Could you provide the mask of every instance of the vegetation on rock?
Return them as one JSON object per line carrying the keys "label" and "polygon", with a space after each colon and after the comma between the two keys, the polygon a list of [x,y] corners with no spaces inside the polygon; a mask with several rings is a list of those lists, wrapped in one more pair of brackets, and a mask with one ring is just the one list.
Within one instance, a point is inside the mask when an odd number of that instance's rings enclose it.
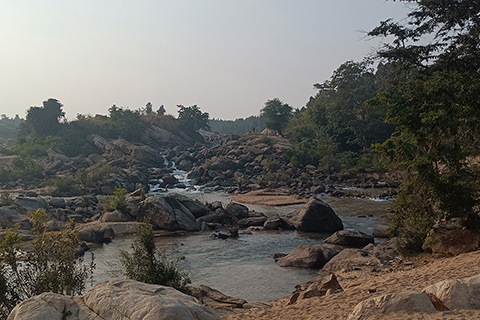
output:
{"label": "vegetation on rock", "polygon": [[182,258],[177,258],[175,250],[158,250],[155,244],[155,239],[151,223],[142,223],[137,228],[136,238],[132,244],[132,254],[122,249],[121,254],[121,262],[124,268],[126,277],[134,280],[152,284],[156,284],[170,286],[183,292],[188,292],[187,286],[191,281],[186,272],[181,270],[179,264]]}

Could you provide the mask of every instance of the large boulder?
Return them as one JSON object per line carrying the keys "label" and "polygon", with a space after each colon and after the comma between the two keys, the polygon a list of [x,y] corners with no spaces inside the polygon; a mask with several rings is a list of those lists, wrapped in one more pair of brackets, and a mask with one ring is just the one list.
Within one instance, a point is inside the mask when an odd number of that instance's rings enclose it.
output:
{"label": "large boulder", "polygon": [[[155,195],[147,198],[140,203],[140,208],[137,218],[140,222],[145,219],[149,219],[155,229],[175,230],[200,231],[200,223],[197,223],[196,218],[189,210],[187,206],[183,204],[184,197],[174,194],[166,195]],[[191,205],[191,202],[186,202],[187,205]]]}
{"label": "large boulder", "polygon": [[27,197],[19,196],[15,199],[15,203],[21,212],[26,213],[30,212],[35,211],[38,209],[42,209],[48,211],[48,207],[47,202],[44,198],[38,197]]}
{"label": "large boulder", "polygon": [[360,320],[367,319],[376,315],[382,315],[382,317],[388,317],[388,314],[400,312],[411,314],[412,313],[420,313],[424,314],[429,313],[434,313],[437,311],[426,293],[415,291],[407,291],[409,292],[404,292],[392,294],[388,294],[374,298],[365,300],[359,303],[350,314],[346,320]]}
{"label": "large boulder", "polygon": [[297,286],[295,291],[290,295],[289,300],[289,305],[293,304],[300,300],[308,299],[314,297],[323,296],[329,293],[336,293],[344,291],[339,283],[335,274],[331,273],[327,273],[321,272],[319,276],[308,282],[304,284]]}
{"label": "large boulder", "polygon": [[76,229],[79,233],[79,239],[82,241],[97,243],[106,243],[110,241],[115,234],[112,228],[107,224],[95,222],[91,222],[93,223],[79,224],[76,225]]}
{"label": "large boulder", "polygon": [[306,232],[329,233],[334,232],[339,230],[343,230],[343,224],[341,220],[329,205],[318,199],[312,197],[298,213],[289,214],[288,218],[297,230]]}
{"label": "large boulder", "polygon": [[480,274],[472,277],[460,280],[448,279],[426,287],[423,291],[428,294],[432,294],[438,298],[445,306],[452,310],[459,309],[480,309]]}
{"label": "large boulder", "polygon": [[480,244],[480,233],[468,229],[461,225],[459,221],[453,219],[445,222],[443,221],[435,224],[429,234],[430,235],[423,244],[422,248],[426,251],[439,256],[448,255],[456,255],[477,250]]}
{"label": "large boulder", "polygon": [[347,247],[362,248],[371,243],[374,243],[374,237],[366,234],[362,232],[354,230],[341,230],[336,232],[326,239],[324,242],[327,243],[345,246]]}
{"label": "large boulder", "polygon": [[282,267],[301,268],[309,268],[320,269],[329,261],[343,250],[343,247],[335,245],[327,244],[317,244],[315,245],[302,245],[296,248],[291,252],[287,255],[281,258],[277,262],[277,264]]}
{"label": "large boulder", "polygon": [[150,320],[216,320],[220,319],[213,311],[204,307],[193,297],[184,294],[172,288],[158,285],[147,284],[131,280],[117,279],[97,284],[93,287],[82,297],[65,296],[51,293],[45,293],[26,300],[15,307],[9,316],[8,320],[32,319],[37,320],[45,319],[58,320],[65,319],[68,313],[68,320],[128,319],[135,320],[139,319]]}
{"label": "large boulder", "polygon": [[377,266],[382,262],[369,252],[361,249],[354,249],[348,248],[343,250],[337,255],[327,262],[323,268],[323,270],[335,272],[335,271],[346,270],[351,271],[362,267],[369,266]]}
{"label": "large boulder", "polygon": [[17,223],[19,223],[24,226],[29,225],[28,220],[25,216],[20,214],[12,207],[0,207],[0,228],[4,229],[11,228]]}

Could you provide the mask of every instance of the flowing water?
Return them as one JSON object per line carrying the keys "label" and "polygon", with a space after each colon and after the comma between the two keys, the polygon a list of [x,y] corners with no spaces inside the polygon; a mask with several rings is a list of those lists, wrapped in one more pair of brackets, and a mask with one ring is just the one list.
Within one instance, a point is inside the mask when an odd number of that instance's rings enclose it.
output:
{"label": "flowing water", "polygon": [[[193,285],[204,284],[219,290],[225,294],[243,298],[250,302],[258,301],[263,302],[285,296],[292,292],[296,285],[303,283],[311,279],[317,274],[316,270],[280,268],[268,255],[276,253],[287,253],[299,245],[320,243],[329,235],[304,234],[293,231],[283,231],[267,232],[256,231],[241,234],[237,239],[218,240],[210,238],[211,232],[197,233],[182,237],[169,238],[161,237],[157,238],[157,246],[171,246],[178,243],[178,253],[186,258],[183,261],[183,267],[190,272]],[[384,216],[388,211],[389,202],[360,199],[342,198],[335,198],[324,196],[323,200],[328,203],[341,218],[344,224],[345,229],[354,229],[371,234],[374,227],[384,222]],[[113,242],[94,250],[97,267],[94,278],[95,281],[107,280],[111,275],[108,270],[118,269],[119,249],[129,250],[132,239],[115,239]],[[217,200],[227,203],[232,200],[228,194],[175,190],[204,202],[211,202]],[[285,215],[292,211],[299,210],[303,205],[275,207],[247,205],[250,209],[265,213],[266,215],[275,214]]]}

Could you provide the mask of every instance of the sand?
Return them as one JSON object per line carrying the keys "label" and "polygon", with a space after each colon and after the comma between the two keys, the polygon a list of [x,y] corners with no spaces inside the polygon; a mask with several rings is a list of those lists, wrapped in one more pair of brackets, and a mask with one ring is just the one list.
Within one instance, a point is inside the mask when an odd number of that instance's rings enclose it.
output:
{"label": "sand", "polygon": [[[363,270],[347,272],[345,271],[337,273],[338,280],[344,289],[344,292],[302,300],[293,305],[287,305],[287,297],[269,302],[271,308],[252,310],[237,310],[233,311],[217,310],[221,317],[226,320],[271,319],[299,320],[306,319],[345,319],[358,303],[364,300],[386,294],[412,290],[420,291],[427,286],[446,279],[460,279],[480,274],[480,251],[464,254],[455,257],[434,259],[429,255],[425,254],[412,259],[412,265],[407,264],[404,270],[397,271],[393,273],[373,273]],[[451,311],[438,312],[434,314],[411,314],[401,313],[375,316],[368,319],[387,319],[391,320],[422,319],[480,319],[480,310],[457,310]]]}

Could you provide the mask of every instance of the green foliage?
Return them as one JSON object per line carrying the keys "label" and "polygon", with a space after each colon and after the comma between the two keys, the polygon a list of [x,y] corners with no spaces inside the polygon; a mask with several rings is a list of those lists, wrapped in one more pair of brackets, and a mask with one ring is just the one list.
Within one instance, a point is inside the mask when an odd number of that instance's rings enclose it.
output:
{"label": "green foliage", "polygon": [[116,138],[120,137],[130,141],[138,141],[143,133],[145,126],[144,122],[141,120],[139,111],[134,111],[114,106],[109,109],[110,120],[109,118],[110,131],[110,135]]}
{"label": "green foliage", "polygon": [[179,110],[178,111],[178,119],[181,124],[184,131],[188,132],[192,132],[197,131],[201,129],[210,130],[209,123],[209,114],[206,112],[202,112],[199,107],[195,105],[188,107],[182,105],[178,105]]}
{"label": "green foliage", "polygon": [[242,118],[233,120],[229,120],[213,119],[209,120],[209,124],[211,132],[216,132],[228,134],[233,134],[242,135],[248,132],[254,132],[258,133],[262,132],[265,128],[265,123],[263,118],[256,116],[251,116],[244,119]]}
{"label": "green foliage", "polygon": [[11,141],[15,141],[17,137],[17,132],[21,124],[25,122],[22,118],[21,120],[17,114],[15,118],[9,118],[5,115],[1,115],[0,122],[0,145],[5,143],[10,140]]}
{"label": "green foliage", "polygon": [[59,232],[46,232],[46,223],[49,217],[44,211],[39,209],[31,215],[31,221],[34,227],[35,237],[31,242],[32,250],[27,252],[25,261],[19,261],[18,257],[20,253],[21,243],[18,224],[14,230],[7,230],[5,237],[0,243],[0,286],[4,290],[0,290],[0,319],[4,319],[16,304],[28,298],[43,292],[51,292],[70,295],[75,295],[84,293],[87,278],[91,276],[94,268],[93,257],[90,265],[84,265],[82,260],[76,259],[76,251],[79,245],[78,234],[74,229],[74,224],[70,222],[67,228]]}
{"label": "green foliage", "polygon": [[137,233],[134,241],[132,245],[132,252],[131,254],[124,250],[121,250],[121,263],[125,270],[125,276],[131,279],[147,283],[170,286],[180,291],[187,292],[186,286],[191,282],[186,273],[181,270],[179,266],[180,258],[175,257],[175,250],[169,252],[165,250],[158,250],[155,244],[155,240],[152,227],[149,223],[142,223],[137,228]]}
{"label": "green foliage", "polygon": [[389,20],[383,21],[370,35],[392,36],[393,40],[379,51],[379,56],[391,62],[394,68],[390,74],[385,89],[375,100],[388,107],[387,121],[397,126],[394,134],[384,143],[377,147],[382,154],[384,162],[391,168],[402,172],[404,182],[394,203],[395,214],[392,218],[392,228],[399,236],[399,250],[406,252],[417,251],[435,220],[440,219],[460,218],[469,228],[478,228],[479,217],[472,208],[479,202],[479,181],[478,168],[469,164],[468,160],[479,155],[478,141],[480,126],[480,77],[478,73],[480,66],[480,22],[478,18],[480,6],[477,2],[448,0],[444,1],[418,1],[404,24],[399,24]]}
{"label": "green foliage", "polygon": [[107,210],[110,211],[118,210],[122,210],[126,208],[126,202],[125,198],[128,191],[124,188],[115,187],[114,194],[109,197],[109,201],[107,206]]}
{"label": "green foliage", "polygon": [[65,117],[65,114],[62,110],[63,105],[56,99],[51,98],[44,102],[42,107],[31,106],[27,111],[26,120],[26,125],[33,129],[35,133],[41,136],[45,136],[54,135],[58,132],[61,126],[59,120]]}
{"label": "green foliage", "polygon": [[260,111],[260,116],[264,119],[266,127],[275,131],[282,135],[283,131],[292,115],[292,107],[278,99],[279,98],[273,98],[275,99],[268,100]]}

